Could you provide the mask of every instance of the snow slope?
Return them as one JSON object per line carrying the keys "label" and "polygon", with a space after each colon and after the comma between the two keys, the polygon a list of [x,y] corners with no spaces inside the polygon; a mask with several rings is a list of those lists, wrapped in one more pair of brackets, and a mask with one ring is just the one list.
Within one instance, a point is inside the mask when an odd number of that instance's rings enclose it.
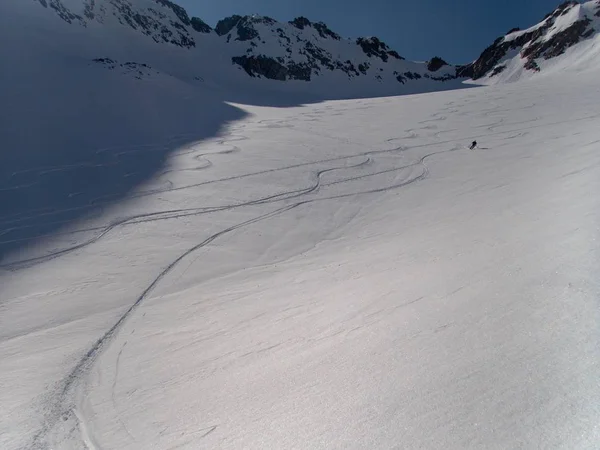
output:
{"label": "snow slope", "polygon": [[[537,82],[424,95],[329,102],[284,109],[235,105],[246,113],[215,137],[171,152],[162,169],[120,202],[66,228],[29,251],[4,260],[1,273],[0,398],[5,413],[0,420],[1,449],[40,448],[168,449],[231,448],[595,448],[598,440],[599,283],[599,229],[600,139],[598,132],[600,91],[594,77],[581,76],[575,81],[558,77]],[[476,152],[464,148],[474,138],[481,144]]]}
{"label": "snow slope", "polygon": [[[180,147],[217,136],[230,123],[243,117],[245,112],[230,104],[240,102],[266,106],[289,107],[330,98],[355,98],[445,89],[455,86],[458,80],[440,81],[425,77],[429,72],[423,63],[412,63],[391,56],[392,51],[375,39],[363,42],[367,50],[380,52],[369,57],[358,44],[326,35],[322,24],[306,22],[292,24],[264,23],[265,18],[240,18],[233,30],[221,35],[209,28],[198,31],[198,19],[190,19],[185,12],[166,0],[71,0],[47,0],[25,1],[10,0],[0,3],[0,40],[14,44],[0,46],[3,69],[0,73],[0,96],[3,106],[0,112],[0,140],[4,148],[0,155],[0,259],[35,245],[46,235],[54,235],[74,221],[98,214],[161,172],[169,155]],[[312,77],[310,82],[299,80],[277,81],[249,76],[242,67],[231,62],[238,54],[250,55],[245,47],[253,44],[276,57],[279,43],[265,35],[281,25],[281,35],[294,40],[288,47],[296,64],[308,64],[318,51],[323,58],[328,50],[336,55],[327,65],[352,58],[357,67],[372,60],[369,70],[356,76],[337,69]],[[249,32],[252,25],[264,36],[237,42],[231,33]],[[451,66],[442,66],[430,74],[443,78]],[[398,81],[397,69],[413,77]],[[310,43],[313,57],[302,53]],[[379,73],[388,73],[389,78],[376,79]],[[262,55],[258,49],[252,56]]]}
{"label": "snow slope", "polygon": [[[392,84],[327,80],[277,82],[251,77],[231,64],[231,56],[197,43],[227,40],[227,34],[179,30],[177,10],[145,13],[168,24],[167,30],[130,27],[127,8],[90,17],[80,1],[0,2],[0,41],[19,44],[0,46],[0,143],[0,449],[336,448],[595,448],[599,439],[599,411],[598,212],[600,152],[597,72],[565,73],[509,85],[375,99],[357,97],[390,94]],[[476,152],[465,148],[474,138],[481,144]],[[125,1],[97,2],[93,5],[125,5]],[[348,94],[353,100],[321,101]],[[396,83],[406,92],[418,85]]]}
{"label": "snow slope", "polygon": [[600,66],[600,0],[594,0],[581,3],[569,0],[563,3],[554,11],[546,16],[543,21],[525,30],[515,30],[498,39],[482,53],[476,61],[458,70],[456,74],[473,78],[477,84],[498,84],[534,78],[569,71],[575,76],[582,71],[598,71]]}

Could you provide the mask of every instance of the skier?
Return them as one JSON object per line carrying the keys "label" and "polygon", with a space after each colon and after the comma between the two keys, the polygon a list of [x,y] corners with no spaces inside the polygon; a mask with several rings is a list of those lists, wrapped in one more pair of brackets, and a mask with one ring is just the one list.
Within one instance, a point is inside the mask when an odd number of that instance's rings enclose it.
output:
{"label": "skier", "polygon": [[472,150],[477,146],[477,142],[475,141],[473,141],[469,148],[471,150]]}

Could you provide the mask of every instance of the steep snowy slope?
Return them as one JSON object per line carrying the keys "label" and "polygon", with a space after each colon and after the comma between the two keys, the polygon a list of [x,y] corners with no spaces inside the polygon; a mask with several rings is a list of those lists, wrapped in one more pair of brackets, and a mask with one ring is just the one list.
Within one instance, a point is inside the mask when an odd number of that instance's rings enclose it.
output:
{"label": "steep snowy slope", "polygon": [[[0,275],[0,449],[180,449],[483,448],[598,448],[600,423],[598,370],[600,335],[599,295],[600,148],[597,76],[585,76],[414,96],[332,102],[294,108],[244,107],[248,115],[229,126],[221,135],[171,153],[163,169],[124,200],[62,230],[29,251],[4,261]],[[89,166],[70,167],[59,162],[51,169],[85,177]],[[48,168],[31,168],[30,181],[45,179]],[[142,164],[149,148],[134,147],[136,160]],[[475,152],[464,146],[475,138],[481,145]]]}
{"label": "steep snowy slope", "polygon": [[515,81],[530,78],[538,73],[547,74],[568,70],[575,73],[590,69],[597,70],[600,66],[600,0],[593,0],[585,3],[574,1],[568,1],[562,4],[553,12],[547,15],[542,22],[526,30],[513,30],[505,36],[497,39],[491,46],[487,48],[475,62],[459,69],[457,75],[471,77],[479,83],[490,84]]}

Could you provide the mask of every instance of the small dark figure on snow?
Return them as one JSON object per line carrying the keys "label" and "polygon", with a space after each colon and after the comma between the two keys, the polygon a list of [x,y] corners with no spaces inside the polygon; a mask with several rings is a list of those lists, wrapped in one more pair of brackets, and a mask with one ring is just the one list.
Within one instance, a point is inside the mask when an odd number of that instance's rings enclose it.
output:
{"label": "small dark figure on snow", "polygon": [[475,141],[473,141],[469,148],[469,149],[473,150],[477,145],[477,142]]}

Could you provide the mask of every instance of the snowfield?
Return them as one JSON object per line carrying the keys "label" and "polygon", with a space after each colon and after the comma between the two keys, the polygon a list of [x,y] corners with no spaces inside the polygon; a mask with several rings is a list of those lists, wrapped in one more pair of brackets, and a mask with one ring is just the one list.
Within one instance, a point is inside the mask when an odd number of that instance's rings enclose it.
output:
{"label": "snowfield", "polygon": [[[228,104],[237,116],[217,136],[188,143],[185,136],[170,136],[178,146],[156,173],[122,198],[71,220],[29,246],[19,245],[3,255],[0,274],[0,449],[98,449],[487,448],[596,448],[600,438],[600,310],[600,198],[600,91],[595,74],[576,77],[546,77],[540,81],[411,96],[326,102],[283,108]],[[18,189],[52,171],[71,170],[76,179],[88,165],[43,167],[21,174],[9,188]],[[23,221],[60,211],[18,211],[22,215],[2,216],[2,233],[7,236]],[[130,145],[126,148],[142,160],[149,149]],[[465,148],[475,138],[480,146],[474,152]]]}

